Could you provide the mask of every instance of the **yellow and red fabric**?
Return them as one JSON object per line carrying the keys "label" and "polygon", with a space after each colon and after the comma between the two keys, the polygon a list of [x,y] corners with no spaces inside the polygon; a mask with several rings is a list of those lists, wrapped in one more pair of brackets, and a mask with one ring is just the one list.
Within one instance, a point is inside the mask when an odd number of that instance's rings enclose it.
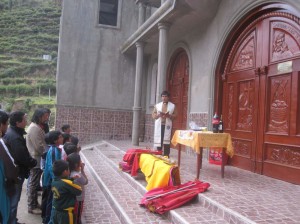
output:
{"label": "yellow and red fabric", "polygon": [[139,160],[139,166],[141,170],[144,174],[147,182],[148,183],[146,187],[148,191],[154,188],[168,186],[170,178],[171,178],[171,171],[174,166],[174,165],[167,164],[166,162],[152,155],[148,154],[141,154]]}
{"label": "yellow and red fabric", "polygon": [[234,154],[234,148],[233,150],[231,135],[227,133],[221,133],[203,132],[188,130],[176,130],[171,141],[171,143],[175,146],[178,144],[180,144],[191,147],[193,149],[198,153],[200,153],[200,147],[224,147],[226,148],[226,152],[231,158]]}

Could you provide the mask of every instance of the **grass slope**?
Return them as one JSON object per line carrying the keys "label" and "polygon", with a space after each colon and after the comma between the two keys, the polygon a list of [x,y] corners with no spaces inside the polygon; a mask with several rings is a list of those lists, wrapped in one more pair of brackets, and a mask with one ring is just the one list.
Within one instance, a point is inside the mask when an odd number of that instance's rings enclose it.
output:
{"label": "grass slope", "polygon": [[[32,99],[38,98],[42,96],[49,96],[49,90],[52,96],[49,104],[55,104],[54,98],[56,91],[56,83],[55,79],[56,73],[56,63],[58,47],[60,18],[61,14],[61,6],[54,3],[54,1],[44,0],[0,0],[0,101],[2,105],[7,105],[7,110],[11,109],[16,98],[26,100],[26,96]],[[43,55],[51,55],[52,60],[48,61],[43,59]],[[31,100],[32,104],[38,104],[41,102],[35,102]]]}

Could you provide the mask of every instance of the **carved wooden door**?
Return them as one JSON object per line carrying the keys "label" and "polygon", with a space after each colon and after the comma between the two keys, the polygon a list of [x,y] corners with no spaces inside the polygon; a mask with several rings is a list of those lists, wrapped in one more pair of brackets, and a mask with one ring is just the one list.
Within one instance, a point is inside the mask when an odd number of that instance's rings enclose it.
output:
{"label": "carved wooden door", "polygon": [[228,59],[224,74],[222,111],[224,115],[225,131],[231,133],[235,150],[235,154],[230,164],[255,172],[294,183],[300,184],[300,65],[300,31],[299,20],[286,13],[276,14],[276,12],[258,19],[253,25],[246,28],[234,45]]}
{"label": "carved wooden door", "polygon": [[170,93],[170,101],[176,105],[177,113],[178,114],[176,118],[173,122],[172,133],[176,130],[186,129],[187,121],[188,94],[189,80],[189,64],[188,57],[186,53],[183,49],[180,49],[179,52],[177,51],[171,60],[168,70],[168,89]]}

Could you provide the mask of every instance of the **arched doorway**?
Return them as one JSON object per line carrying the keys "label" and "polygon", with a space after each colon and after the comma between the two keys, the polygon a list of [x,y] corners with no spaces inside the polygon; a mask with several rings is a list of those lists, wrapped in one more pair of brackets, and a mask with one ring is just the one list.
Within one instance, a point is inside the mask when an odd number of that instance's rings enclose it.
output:
{"label": "arched doorway", "polygon": [[287,12],[275,11],[262,14],[253,21],[248,22],[248,26],[244,29],[230,48],[230,52],[223,60],[225,64],[222,76],[221,90],[218,94],[224,120],[225,131],[232,135],[236,155],[229,161],[233,165],[254,172],[290,182],[300,184],[300,22],[299,18]]}
{"label": "arched doorway", "polygon": [[172,134],[175,130],[179,130],[186,129],[187,122],[188,102],[189,75],[189,62],[187,54],[185,50],[180,48],[172,55],[168,68],[168,75],[167,88],[170,93],[170,101],[174,103],[176,106],[178,114],[177,118],[173,122]]}

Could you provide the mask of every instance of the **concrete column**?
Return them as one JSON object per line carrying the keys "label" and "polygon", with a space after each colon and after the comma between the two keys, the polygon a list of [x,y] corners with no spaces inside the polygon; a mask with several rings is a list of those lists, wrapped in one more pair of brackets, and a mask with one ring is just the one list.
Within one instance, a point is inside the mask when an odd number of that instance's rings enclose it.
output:
{"label": "concrete column", "polygon": [[146,8],[144,4],[140,1],[139,0],[137,4],[138,4],[139,11],[138,20],[138,27],[140,27],[145,21],[145,16]]}
{"label": "concrete column", "polygon": [[156,102],[159,102],[161,97],[160,96],[161,92],[166,89],[166,78],[167,58],[167,54],[168,36],[169,24],[165,23],[160,23],[158,24],[159,34],[159,42],[158,61],[158,68],[157,83]]}
{"label": "concrete column", "polygon": [[144,43],[142,42],[137,42],[136,45],[137,50],[136,61],[136,68],[135,87],[134,98],[133,115],[132,136],[132,144],[136,146],[140,145],[139,144],[139,129],[140,121],[141,103],[142,76],[143,68],[144,47]]}

